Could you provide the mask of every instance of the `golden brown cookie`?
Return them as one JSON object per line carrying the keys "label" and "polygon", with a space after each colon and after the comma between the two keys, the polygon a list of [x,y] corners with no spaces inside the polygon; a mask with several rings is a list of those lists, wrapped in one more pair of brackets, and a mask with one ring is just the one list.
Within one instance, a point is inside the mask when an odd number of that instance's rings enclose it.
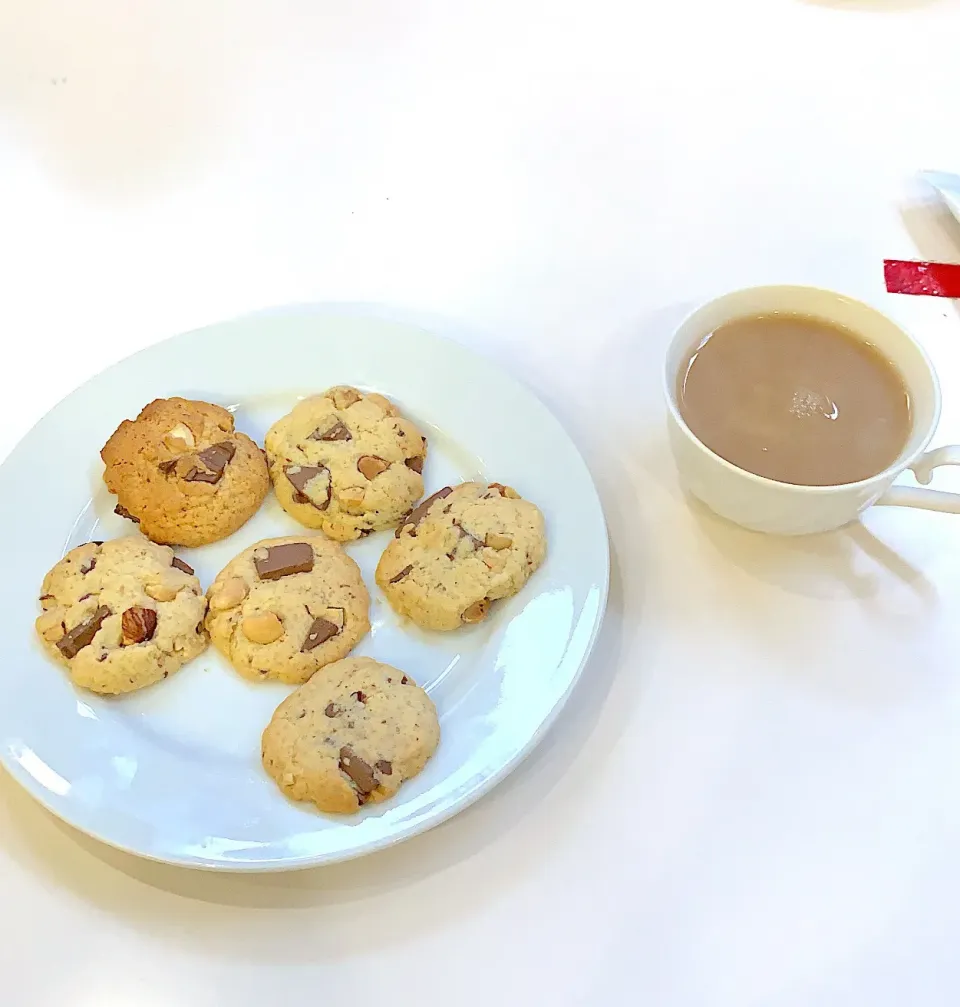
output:
{"label": "golden brown cookie", "polygon": [[47,652],[66,668],[75,684],[101,694],[121,694],[145,687],[167,677],[206,648],[208,641],[202,625],[207,603],[192,569],[172,554],[172,550],[136,535],[101,543],[88,543],[71,550],[44,578],[40,601],[44,610],[35,626]]}
{"label": "golden brown cookie", "polygon": [[253,440],[234,429],[234,417],[222,407],[205,402],[172,398],[155,400],[145,407],[134,421],[124,420],[100,452],[105,466],[103,477],[108,489],[118,496],[117,513],[138,523],[142,532],[154,542],[195,547],[222,539],[237,530],[256,512],[269,490],[269,476],[263,453]]}
{"label": "golden brown cookie", "polygon": [[439,745],[440,727],[434,704],[409,676],[391,667],[363,657],[340,660],[299,688],[278,707],[262,735],[262,759],[265,770],[289,798],[312,802],[323,812],[352,813],[366,803],[382,801],[394,795],[402,783],[419,773]]}
{"label": "golden brown cookie", "polygon": [[271,428],[264,440],[276,495],[283,508],[302,525],[320,530],[337,541],[348,541],[377,530],[392,527],[423,493],[422,473],[427,443],[420,430],[385,397],[375,393],[364,394],[351,387],[340,386],[304,400]]}
{"label": "golden brown cookie", "polygon": [[209,608],[206,624],[214,644],[242,675],[256,681],[278,680],[290,684],[300,684],[326,665],[345,657],[369,630],[369,596],[357,565],[338,544],[320,535],[305,535],[263,540],[244,550],[223,569],[208,590]]}
{"label": "golden brown cookie", "polygon": [[485,619],[492,601],[517,594],[543,560],[546,550],[545,524],[540,509],[505,485],[470,482],[454,487],[445,487],[424,501],[401,521],[395,536],[382,555],[376,571],[376,580],[394,609],[425,629],[450,630]]}

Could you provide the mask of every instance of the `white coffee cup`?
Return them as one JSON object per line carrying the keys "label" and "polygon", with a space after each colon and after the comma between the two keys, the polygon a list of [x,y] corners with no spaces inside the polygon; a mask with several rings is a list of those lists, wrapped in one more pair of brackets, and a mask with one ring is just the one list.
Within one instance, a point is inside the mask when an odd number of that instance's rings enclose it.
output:
{"label": "white coffee cup", "polygon": [[[928,484],[937,466],[960,464],[960,447],[948,446],[926,451],[938,424],[942,405],[939,384],[933,365],[920,345],[893,321],[867,305],[832,291],[802,286],[769,286],[740,290],[711,301],[688,316],[675,333],[667,352],[664,373],[664,392],[667,406],[669,439],[681,480],[687,490],[718,514],[748,529],[783,535],[796,535],[829,531],[853,521],[870,505],[894,505],[960,513],[960,494],[892,484],[908,468],[921,484]],[[714,453],[695,436],[680,414],[677,396],[678,373],[692,350],[716,328],[735,319],[774,312],[804,314],[842,325],[872,345],[897,366],[907,386],[911,402],[912,428],[906,445],[895,462],[877,475],[854,483],[832,486],[801,486],[778,482],[743,470]]]}

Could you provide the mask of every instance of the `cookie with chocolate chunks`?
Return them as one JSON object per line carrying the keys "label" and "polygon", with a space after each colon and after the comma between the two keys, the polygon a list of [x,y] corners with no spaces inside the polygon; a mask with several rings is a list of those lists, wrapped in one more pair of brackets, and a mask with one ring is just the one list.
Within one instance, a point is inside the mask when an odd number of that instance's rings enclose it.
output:
{"label": "cookie with chocolate chunks", "polygon": [[174,555],[173,550],[136,535],[104,542],[91,542],[73,549],[56,564],[45,577],[40,592],[41,615],[36,619],[36,630],[46,651],[66,668],[74,684],[100,694],[114,695],[140,689],[166,678],[204,650],[209,641],[202,625],[207,603],[193,570]]}
{"label": "cookie with chocolate chunks", "polygon": [[301,401],[291,412],[275,423],[266,436],[265,444],[275,492],[282,507],[303,526],[320,530],[337,541],[350,541],[376,530],[392,528],[423,494],[422,472],[427,449],[426,439],[415,424],[401,415],[395,405],[382,395],[362,392],[347,386],[339,386]]}
{"label": "cookie with chocolate chunks", "polygon": [[322,812],[353,813],[366,804],[380,802],[393,796],[404,782],[421,771],[440,743],[440,727],[436,709],[428,695],[406,673],[363,656],[337,661],[303,685],[279,705],[263,733],[261,746],[263,767],[288,798],[314,803]]}
{"label": "cookie with chocolate chunks", "polygon": [[156,542],[174,545],[198,546],[222,539],[235,531],[255,513],[269,490],[269,476],[263,452],[248,436],[235,430],[232,413],[218,405],[183,398],[158,399],[146,406],[134,420],[124,420],[101,451],[106,486],[117,495],[116,513],[138,524],[144,535]]}
{"label": "cookie with chocolate chunks", "polygon": [[424,629],[449,630],[484,621],[491,609],[491,602],[517,594],[545,557],[546,539],[543,515],[534,504],[521,498],[512,488],[498,483],[470,482],[436,491],[400,521],[395,535],[380,558],[375,578],[393,608]]}
{"label": "cookie with chocolate chunks", "polygon": [[254,681],[278,681],[300,685],[323,667],[346,656],[369,630],[369,596],[357,566],[340,545],[321,535],[307,534],[263,541],[250,546],[227,564],[208,589],[209,609],[205,622],[213,642],[240,674]]}

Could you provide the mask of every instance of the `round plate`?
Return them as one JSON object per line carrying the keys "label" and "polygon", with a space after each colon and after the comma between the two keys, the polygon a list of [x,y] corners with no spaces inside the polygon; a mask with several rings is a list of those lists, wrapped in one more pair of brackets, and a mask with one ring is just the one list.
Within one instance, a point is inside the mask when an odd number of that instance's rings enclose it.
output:
{"label": "round plate", "polygon": [[[6,529],[0,629],[6,652],[0,676],[0,756],[11,775],[54,814],[93,837],[137,855],[180,865],[238,871],[286,870],[357,857],[422,832],[465,808],[507,775],[541,738],[575,685],[598,633],[607,599],[609,553],[602,507],[584,462],[557,420],[517,381],[462,347],[415,327],[312,307],[259,314],[187,334],[140,352],[90,380],[41,420],[0,468],[0,513]],[[221,403],[234,411],[238,428],[257,439],[301,397],[342,382],[388,395],[427,432],[430,450],[424,472],[427,494],[449,483],[476,478],[510,484],[544,511],[548,532],[548,558],[519,595],[496,604],[484,624],[445,634],[421,632],[395,615],[373,582],[373,571],[391,532],[382,532],[349,546],[372,593],[371,632],[356,651],[407,670],[430,694],[440,713],[443,740],[425,769],[388,802],[370,805],[354,816],[327,816],[285,799],[260,766],[260,732],[290,687],[249,683],[233,672],[212,647],[167,681],[125,697],[108,699],[77,690],[42,651],[33,628],[42,576],[69,549],[82,542],[136,533],[132,524],[112,514],[115,501],[102,484],[99,450],[117,425],[155,397],[178,395]],[[229,539],[200,549],[179,551],[206,586],[231,557],[257,539],[301,530],[270,495],[257,515]]]}

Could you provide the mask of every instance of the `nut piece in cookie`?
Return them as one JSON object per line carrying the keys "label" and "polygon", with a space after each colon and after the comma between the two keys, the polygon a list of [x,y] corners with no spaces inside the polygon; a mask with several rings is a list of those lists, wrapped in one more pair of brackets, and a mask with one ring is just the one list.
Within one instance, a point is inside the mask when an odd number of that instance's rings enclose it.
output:
{"label": "nut piece in cookie", "polygon": [[424,629],[450,630],[484,621],[493,601],[517,594],[543,560],[547,549],[543,515],[534,504],[521,498],[515,490],[502,484],[470,482],[436,491],[403,517],[377,566],[376,581],[394,609]]}
{"label": "nut piece in cookie", "polygon": [[243,676],[255,681],[278,681],[300,685],[323,667],[346,656],[369,630],[369,597],[357,565],[338,544],[321,535],[304,535],[256,542],[228,563],[208,589],[209,611],[205,623],[214,644]]}
{"label": "nut piece in cookie", "polygon": [[377,530],[393,527],[423,494],[422,471],[427,448],[425,436],[385,396],[340,386],[302,401],[271,428],[264,440],[272,479],[280,505],[301,524],[319,530],[337,541],[348,541]]}
{"label": "nut piece in cookie", "polygon": [[134,691],[164,679],[205,649],[208,641],[202,626],[207,604],[193,570],[177,558],[169,547],[155,544],[138,535],[100,543],[89,543],[73,549],[50,570],[43,582],[40,599],[43,611],[36,621],[36,629],[46,651],[67,669],[74,684],[98,693],[112,695]]}
{"label": "nut piece in cookie", "polygon": [[314,676],[280,704],[262,735],[262,759],[265,770],[290,799],[313,802],[322,812],[351,813],[366,804],[386,800],[397,792],[402,783],[419,773],[439,745],[440,728],[436,710],[428,695],[405,673],[369,658],[348,658],[330,665],[322,674]]}
{"label": "nut piece in cookie", "polygon": [[148,538],[160,543],[196,546],[214,542],[234,532],[257,511],[269,488],[269,475],[263,454],[252,439],[234,429],[234,417],[220,406],[200,401],[172,398],[155,400],[145,407],[134,421],[124,420],[100,452],[105,466],[103,478],[109,490],[118,496],[115,513],[136,523]]}

